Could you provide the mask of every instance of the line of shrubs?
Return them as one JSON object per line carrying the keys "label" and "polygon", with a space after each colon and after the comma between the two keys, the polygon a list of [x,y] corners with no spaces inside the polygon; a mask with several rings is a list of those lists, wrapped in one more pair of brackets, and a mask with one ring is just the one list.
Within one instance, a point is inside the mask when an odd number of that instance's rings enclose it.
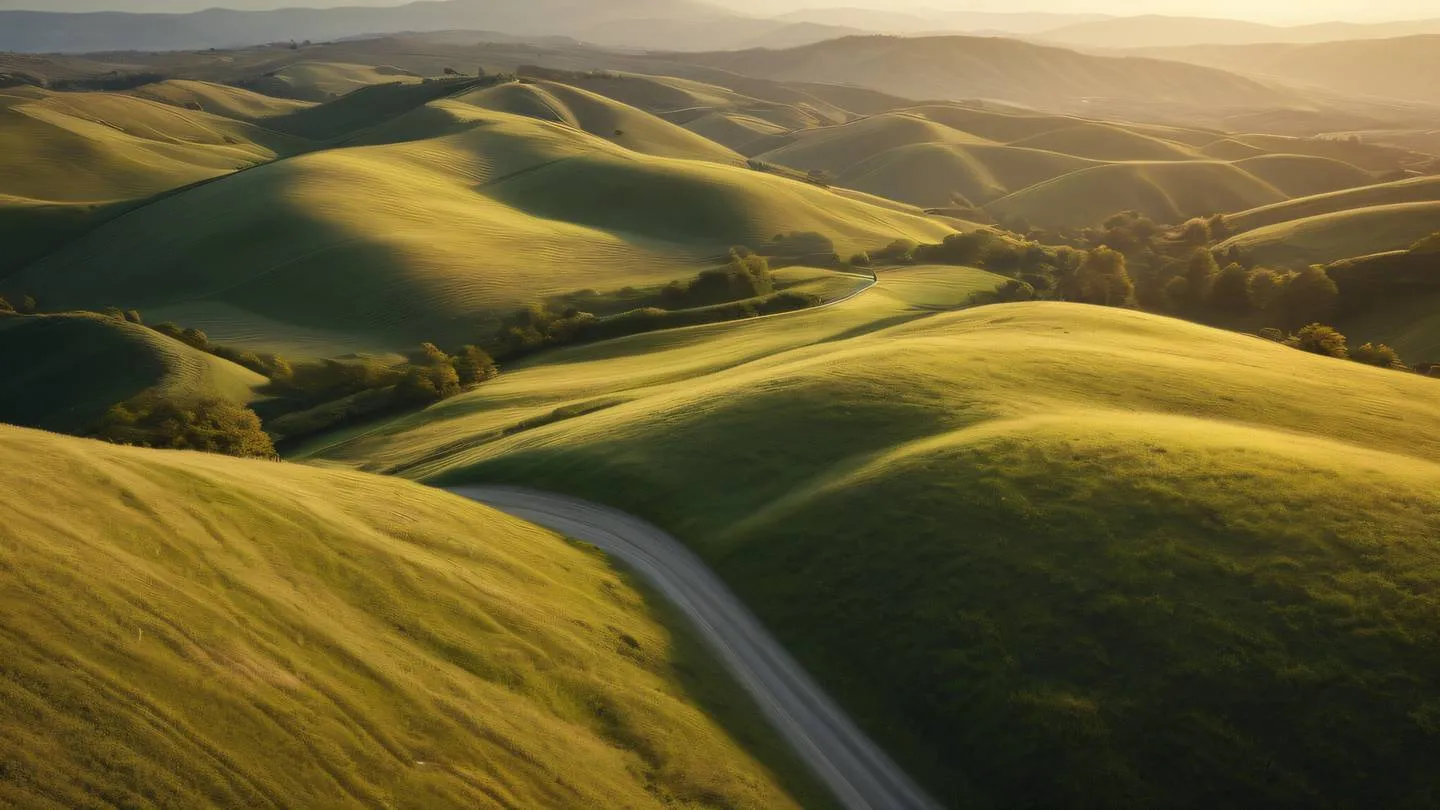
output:
{"label": "line of shrubs", "polygon": [[817,295],[791,290],[775,291],[775,281],[767,259],[744,248],[734,248],[725,266],[703,272],[688,282],[674,282],[661,289],[656,306],[645,306],[604,318],[572,307],[557,308],[546,304],[533,304],[504,319],[484,347],[497,359],[510,360],[553,347],[599,341],[660,330],[783,313],[814,307],[822,302]]}
{"label": "line of shrubs", "polygon": [[[292,442],[334,428],[441,401],[497,376],[500,368],[488,352],[470,344],[450,355],[432,343],[424,343],[400,362],[370,357],[293,362],[277,354],[254,352],[214,343],[204,331],[167,322],[147,326],[139,311],[111,308],[97,314],[147,328],[200,351],[225,359],[264,376],[269,382],[261,391],[265,398],[248,407],[213,398],[179,401],[150,392],[114,406],[91,432],[96,437],[119,443],[171,449],[187,449],[263,458],[276,458],[275,442]],[[0,297],[0,312],[38,313],[35,299],[26,295],[19,310]]]}

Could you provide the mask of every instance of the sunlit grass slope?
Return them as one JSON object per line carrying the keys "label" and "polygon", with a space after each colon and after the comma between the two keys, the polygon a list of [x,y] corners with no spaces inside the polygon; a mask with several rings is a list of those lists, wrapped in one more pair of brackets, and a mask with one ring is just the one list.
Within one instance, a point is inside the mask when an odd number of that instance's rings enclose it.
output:
{"label": "sunlit grass slope", "polygon": [[[796,806],[768,770],[724,732],[711,713],[738,717],[743,710],[714,667],[660,623],[642,596],[599,557],[541,530],[453,496],[396,480],[211,456],[125,448],[0,426],[0,501],[7,517],[0,527],[0,753],[0,804],[15,807],[455,808],[500,807],[768,808]],[[753,730],[758,753],[786,761],[763,731]],[[701,708],[691,693],[700,687],[712,703]]]}
{"label": "sunlit grass slope", "polygon": [[958,806],[1140,806],[1208,804],[1425,803],[1435,789],[1427,762],[1435,728],[1440,522],[1440,403],[1433,380],[1305,354],[1262,340],[1134,312],[1050,303],[997,306],[925,317],[888,287],[882,271],[880,286],[845,305],[802,315],[653,336],[561,352],[509,372],[493,386],[320,453],[327,458],[443,480],[522,483],[594,497],[656,520],[704,555],[843,702],[944,799]]}
{"label": "sunlit grass slope", "polygon": [[1232,229],[1243,231],[1320,215],[1340,213],[1373,206],[1423,202],[1440,202],[1440,177],[1426,176],[1389,183],[1371,185],[1300,198],[1231,215],[1226,218]]}
{"label": "sunlit grass slope", "polygon": [[745,162],[739,154],[704,137],[636,108],[588,91],[553,82],[528,81],[524,83],[509,83],[457,97],[456,101],[487,109],[539,118],[570,126],[635,151],[656,156],[705,160],[739,165]]}
{"label": "sunlit grass slope", "polygon": [[64,432],[79,432],[93,428],[109,407],[149,391],[177,400],[219,398],[241,403],[253,401],[267,381],[258,374],[209,354],[203,353],[142,326],[98,315],[69,314],[65,315],[0,316],[0,365],[8,370],[0,382],[0,421]]}
{"label": "sunlit grass slope", "polygon": [[1285,266],[1300,266],[1405,249],[1440,228],[1440,201],[1430,201],[1368,206],[1299,218],[1249,230],[1225,242],[1220,248],[1238,247],[1256,262]]}
{"label": "sunlit grass slope", "polygon": [[1303,197],[1369,185],[1375,181],[1375,176],[1353,165],[1329,158],[1301,155],[1269,154],[1235,161],[1235,166],[1272,185],[1291,197]]}
{"label": "sunlit grass slope", "polygon": [[1032,222],[1060,226],[1078,227],[1098,224],[1117,211],[1134,210],[1159,222],[1180,222],[1197,215],[1243,210],[1288,199],[1282,191],[1234,164],[1218,162],[1140,162],[1103,164],[1031,186],[989,204],[992,213],[1024,217]]}
{"label": "sunlit grass slope", "polygon": [[92,233],[4,285],[28,290],[55,306],[122,306],[206,330],[217,340],[301,354],[405,348],[422,340],[470,343],[496,315],[554,294],[655,284],[693,275],[733,245],[757,245],[781,233],[818,232],[832,239],[842,254],[875,249],[901,237],[934,242],[950,227],[894,206],[874,204],[742,167],[645,155],[567,125],[485,109],[453,99],[437,101],[367,131],[359,140],[373,145],[314,153],[264,166],[156,202]]}
{"label": "sunlit grass slope", "polygon": [[1112,125],[1089,122],[1054,130],[1017,141],[1013,145],[1107,161],[1125,161],[1140,160],[1155,161],[1196,159],[1196,153],[1181,145]]}
{"label": "sunlit grass slope", "polygon": [[390,67],[328,62],[298,62],[287,65],[275,72],[272,78],[284,83],[290,95],[295,98],[313,101],[322,101],[345,95],[355,90],[370,86],[395,83],[419,83],[421,79],[406,72]]}
{"label": "sunlit grass slope", "polygon": [[133,90],[128,94],[174,106],[199,110],[223,117],[243,121],[260,122],[266,119],[290,114],[312,107],[312,103],[263,95],[249,90],[201,81],[176,79],[150,84]]}
{"label": "sunlit grass slope", "polygon": [[101,202],[142,197],[266,162],[305,148],[303,141],[239,121],[131,96],[101,93],[58,94],[31,88],[0,90],[0,194],[44,202]]}

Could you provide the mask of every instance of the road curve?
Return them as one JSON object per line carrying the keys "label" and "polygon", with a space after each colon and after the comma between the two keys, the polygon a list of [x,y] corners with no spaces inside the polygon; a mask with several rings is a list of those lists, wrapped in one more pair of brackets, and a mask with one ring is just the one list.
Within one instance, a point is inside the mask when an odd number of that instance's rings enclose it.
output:
{"label": "road curve", "polygon": [[775,728],[848,810],[938,810],[939,806],[848,718],[705,564],[677,540],[647,522],[614,509],[561,495],[508,487],[470,486],[451,488],[451,492],[595,546],[630,566],[687,615],[705,640],[755,700]]}

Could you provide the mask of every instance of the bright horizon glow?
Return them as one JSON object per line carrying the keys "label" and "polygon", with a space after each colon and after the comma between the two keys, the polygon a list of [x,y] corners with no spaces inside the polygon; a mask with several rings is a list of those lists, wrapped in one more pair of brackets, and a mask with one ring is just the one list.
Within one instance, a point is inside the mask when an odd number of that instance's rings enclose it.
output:
{"label": "bright horizon glow", "polygon": [[[1120,17],[1151,15],[1231,19],[1279,25],[1296,25],[1333,21],[1370,23],[1440,18],[1435,0],[1372,0],[1362,5],[1350,0],[1214,0],[1203,5],[1191,0],[992,0],[704,0],[713,4],[763,16],[805,9],[833,7],[867,8],[909,13],[926,10],[960,12],[1017,13],[1104,14]],[[0,0],[0,10],[18,9],[66,12],[106,10],[160,12],[186,12],[218,7],[254,10],[291,7],[380,6],[404,5],[411,0]]]}

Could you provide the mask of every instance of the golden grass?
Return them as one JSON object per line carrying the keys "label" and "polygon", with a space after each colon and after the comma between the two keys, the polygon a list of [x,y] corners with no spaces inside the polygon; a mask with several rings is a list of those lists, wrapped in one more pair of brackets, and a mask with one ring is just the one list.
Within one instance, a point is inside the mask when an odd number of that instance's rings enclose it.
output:
{"label": "golden grass", "polygon": [[94,203],[142,197],[266,162],[304,148],[303,142],[243,122],[125,95],[101,93],[62,94],[24,88],[0,91],[9,101],[0,105],[0,194],[37,201],[72,203]]}
{"label": "golden grass", "polygon": [[[131,449],[6,427],[0,429],[5,520],[0,529],[0,641],[6,664],[0,668],[0,804],[30,807],[150,806],[155,807],[795,807],[770,773],[727,735],[714,718],[739,706],[697,706],[688,690],[716,675],[709,662],[680,656],[682,644],[651,613],[644,598],[597,556],[530,525],[437,491],[393,480],[222,457]],[[706,697],[735,699],[724,687]]]}
{"label": "golden grass", "polygon": [[268,381],[260,375],[142,327],[100,315],[68,314],[64,315],[0,316],[0,363],[11,370],[0,385],[0,417],[4,422],[67,432],[81,432],[93,428],[110,406],[148,392],[180,401],[215,398],[248,405]]}
{"label": "golden grass", "polygon": [[1318,263],[1326,264],[1344,259],[1406,249],[1424,237],[1434,233],[1440,225],[1440,201],[1376,205],[1294,219],[1249,230],[1222,243],[1221,250],[1236,246],[1257,262],[1277,266],[1302,266]]}
{"label": "golden grass", "polygon": [[[657,283],[691,275],[733,245],[756,245],[784,232],[822,232],[842,254],[878,248],[899,237],[935,242],[951,228],[898,206],[873,204],[742,167],[644,155],[563,124],[487,110],[453,99],[433,103],[367,133],[368,146],[325,151],[278,162],[156,202],[50,257],[11,282],[58,306],[136,306],[153,319],[161,317],[205,329],[219,341],[305,354],[348,334],[354,350],[398,349],[425,340],[473,342],[496,316],[550,295]],[[289,325],[279,336],[268,334],[275,321]],[[267,239],[236,238],[262,232]]]}

